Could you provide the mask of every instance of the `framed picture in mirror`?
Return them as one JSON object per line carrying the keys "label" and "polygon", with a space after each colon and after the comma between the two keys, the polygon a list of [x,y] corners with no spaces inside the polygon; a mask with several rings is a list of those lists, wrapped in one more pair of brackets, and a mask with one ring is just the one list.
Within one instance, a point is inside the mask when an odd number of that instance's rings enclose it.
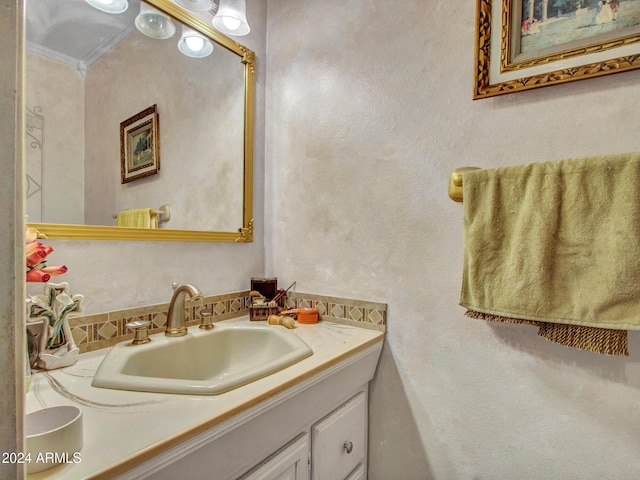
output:
{"label": "framed picture in mirror", "polygon": [[159,119],[156,103],[154,105],[138,113],[127,119],[120,124],[121,162],[121,180],[123,184],[158,173],[160,168],[159,143]]}

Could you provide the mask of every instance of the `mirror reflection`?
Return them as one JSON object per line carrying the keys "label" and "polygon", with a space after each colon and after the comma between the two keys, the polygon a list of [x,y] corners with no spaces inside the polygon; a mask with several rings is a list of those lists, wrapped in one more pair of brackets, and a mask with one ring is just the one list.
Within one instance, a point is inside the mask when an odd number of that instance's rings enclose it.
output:
{"label": "mirror reflection", "polygon": [[[104,230],[156,225],[161,230],[190,230],[233,233],[251,226],[250,166],[252,143],[245,138],[245,122],[252,113],[252,84],[245,90],[245,70],[253,68],[253,57],[247,62],[244,47],[227,48],[234,43],[166,0],[152,0],[153,14],[161,15],[174,29],[162,37],[159,32],[142,34],[133,22],[151,6],[132,0],[124,14],[103,13],[83,0],[26,0],[25,98],[27,125],[26,133],[27,205],[28,223],[100,226]],[[122,223],[122,219],[131,213],[151,215],[151,224]],[[158,26],[157,17],[147,21],[148,25]],[[145,240],[161,232],[146,232]],[[83,238],[81,232],[65,238]]]}

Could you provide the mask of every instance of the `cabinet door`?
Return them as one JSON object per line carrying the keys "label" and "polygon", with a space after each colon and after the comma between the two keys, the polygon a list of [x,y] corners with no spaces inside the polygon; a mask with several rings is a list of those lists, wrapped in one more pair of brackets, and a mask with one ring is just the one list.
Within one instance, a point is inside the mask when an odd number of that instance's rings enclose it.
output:
{"label": "cabinet door", "polygon": [[345,479],[360,464],[365,464],[367,432],[367,415],[366,396],[364,392],[360,392],[340,407],[312,427],[312,480],[330,480]]}
{"label": "cabinet door", "polygon": [[304,432],[241,477],[239,480],[309,480],[309,438],[308,433]]}

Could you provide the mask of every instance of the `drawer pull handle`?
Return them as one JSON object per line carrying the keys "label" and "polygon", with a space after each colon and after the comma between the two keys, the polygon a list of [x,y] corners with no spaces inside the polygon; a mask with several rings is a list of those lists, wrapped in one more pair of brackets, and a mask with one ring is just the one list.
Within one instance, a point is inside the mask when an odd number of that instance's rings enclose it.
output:
{"label": "drawer pull handle", "polygon": [[352,452],[353,448],[353,443],[349,441],[345,442],[344,441],[343,447],[347,454],[349,454]]}

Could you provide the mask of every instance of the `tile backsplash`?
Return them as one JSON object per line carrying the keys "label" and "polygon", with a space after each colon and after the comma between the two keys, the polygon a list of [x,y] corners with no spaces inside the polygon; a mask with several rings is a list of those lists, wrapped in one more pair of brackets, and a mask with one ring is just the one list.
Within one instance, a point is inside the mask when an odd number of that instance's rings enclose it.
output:
{"label": "tile backsplash", "polygon": [[[69,321],[74,340],[83,353],[113,346],[117,343],[133,338],[133,333],[127,330],[125,325],[134,320],[151,320],[150,334],[164,332],[169,304],[166,303],[91,315],[72,317]],[[313,307],[318,308],[321,319],[346,324],[384,331],[386,324],[386,304],[382,303],[347,299],[295,292],[288,292],[286,304],[288,308]],[[247,315],[250,302],[249,291],[231,293],[204,297],[203,305],[188,305],[185,309],[186,326],[198,325],[200,320],[199,313],[201,309],[209,309],[213,311],[213,321],[217,322]]]}
{"label": "tile backsplash", "polygon": [[317,308],[321,319],[339,323],[385,331],[386,327],[386,318],[387,304],[383,303],[342,298],[295,292],[288,292],[286,304],[288,308]]}

